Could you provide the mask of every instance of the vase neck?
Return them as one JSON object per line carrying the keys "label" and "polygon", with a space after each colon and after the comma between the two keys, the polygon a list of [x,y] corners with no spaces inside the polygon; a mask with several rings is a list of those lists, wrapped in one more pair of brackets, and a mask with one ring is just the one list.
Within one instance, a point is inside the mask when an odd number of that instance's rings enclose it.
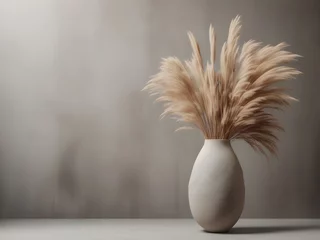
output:
{"label": "vase neck", "polygon": [[231,146],[230,140],[228,139],[205,139],[204,144],[204,146]]}

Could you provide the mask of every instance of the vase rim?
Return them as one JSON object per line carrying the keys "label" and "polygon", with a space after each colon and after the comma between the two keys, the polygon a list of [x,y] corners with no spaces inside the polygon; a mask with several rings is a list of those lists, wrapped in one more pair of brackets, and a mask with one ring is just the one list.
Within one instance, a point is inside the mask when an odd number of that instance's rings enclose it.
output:
{"label": "vase rim", "polygon": [[205,139],[205,141],[212,142],[210,141],[214,142],[212,141],[223,142],[228,142],[231,140],[229,139]]}

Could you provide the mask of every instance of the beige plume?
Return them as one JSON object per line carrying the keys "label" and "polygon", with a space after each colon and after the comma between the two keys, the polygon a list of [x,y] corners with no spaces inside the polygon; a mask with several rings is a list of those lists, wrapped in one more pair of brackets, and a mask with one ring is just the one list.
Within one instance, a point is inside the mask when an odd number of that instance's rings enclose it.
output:
{"label": "beige plume", "polygon": [[214,66],[216,59],[216,37],[214,29],[211,25],[209,30],[210,52],[210,61],[204,66],[199,46],[193,34],[189,32],[188,34],[193,52],[191,59],[183,62],[173,56],[162,60],[159,73],[153,76],[144,89],[149,91],[150,95],[158,95],[157,101],[164,102],[165,110],[161,116],[171,115],[180,122],[184,122],[188,125],[177,130],[189,129],[193,127],[200,129],[206,139],[243,139],[255,149],[265,154],[269,152],[275,155],[277,151],[276,140],[277,142],[276,132],[283,130],[276,118],[265,110],[270,108],[280,110],[289,105],[292,100],[297,100],[286,93],[286,89],[275,86],[276,83],[292,79],[301,72],[293,68],[283,65],[297,59],[298,55],[286,51],[287,44],[281,43],[275,46],[269,46],[261,47],[261,43],[250,40],[244,44],[240,51],[238,44],[241,26],[239,15],[231,21],[227,40],[223,45],[220,58],[220,71],[215,71]]}

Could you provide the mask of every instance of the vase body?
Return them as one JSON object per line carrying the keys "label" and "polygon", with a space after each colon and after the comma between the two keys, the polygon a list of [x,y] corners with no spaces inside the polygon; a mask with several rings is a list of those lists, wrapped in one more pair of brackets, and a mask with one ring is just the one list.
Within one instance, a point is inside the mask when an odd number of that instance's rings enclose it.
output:
{"label": "vase body", "polygon": [[230,230],[239,219],[243,210],[245,194],[244,182],[242,169],[236,156],[232,148],[229,140],[211,139],[207,139],[204,144],[194,164],[189,182],[188,193],[191,212],[197,223],[205,230],[211,232],[226,232]]}

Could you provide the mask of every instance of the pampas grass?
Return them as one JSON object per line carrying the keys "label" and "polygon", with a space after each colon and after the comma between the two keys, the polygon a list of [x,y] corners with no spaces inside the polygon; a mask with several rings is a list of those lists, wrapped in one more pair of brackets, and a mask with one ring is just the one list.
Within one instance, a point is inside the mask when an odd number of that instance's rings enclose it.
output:
{"label": "pampas grass", "polygon": [[287,46],[284,42],[274,46],[269,45],[262,47],[261,43],[251,40],[244,43],[240,51],[238,44],[239,35],[241,27],[239,15],[231,21],[227,41],[223,44],[220,57],[220,72],[213,69],[216,62],[216,36],[213,26],[209,28],[210,51],[210,61],[204,66],[199,46],[193,34],[189,32],[188,34],[193,52],[192,58],[183,63],[177,57],[169,57],[162,60],[160,72],[153,76],[144,89],[149,91],[150,95],[158,95],[157,101],[164,103],[164,111],[161,116],[172,115],[176,120],[188,124],[177,130],[195,128],[200,129],[206,139],[243,139],[256,150],[266,154],[266,150],[275,155],[277,148],[276,143],[278,139],[275,132],[283,129],[277,120],[267,109],[275,109],[279,110],[289,105],[290,101],[295,99],[287,94],[285,89],[274,84],[291,79],[300,73],[297,69],[283,65],[294,60],[299,56],[284,50]]}

